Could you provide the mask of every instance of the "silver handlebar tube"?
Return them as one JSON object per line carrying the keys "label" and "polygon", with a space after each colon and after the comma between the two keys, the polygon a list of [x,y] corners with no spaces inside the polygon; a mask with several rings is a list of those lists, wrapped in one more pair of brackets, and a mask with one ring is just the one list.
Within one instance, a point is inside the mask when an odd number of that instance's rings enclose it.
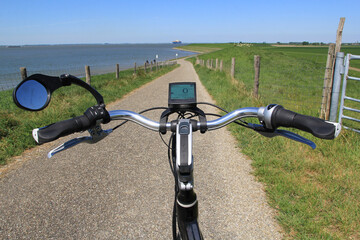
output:
{"label": "silver handlebar tube", "polygon": [[[115,110],[113,111],[109,111],[110,119],[113,120],[128,120],[136,123],[144,127],[154,131],[159,131],[160,125],[160,123],[149,119],[142,115],[131,111],[125,110]],[[166,126],[166,130],[169,131],[171,126],[171,123],[167,123]]]}
{"label": "silver handlebar tube", "polygon": [[[251,107],[243,108],[235,110],[215,120],[207,121],[207,126],[208,130],[214,130],[225,126],[238,119],[246,117],[258,117],[259,108]],[[136,123],[144,127],[154,131],[159,131],[160,123],[149,119],[142,115],[131,111],[125,110],[116,110],[112,111],[109,111],[111,121],[112,120],[128,120]],[[167,122],[166,125],[166,130],[169,131],[171,130],[171,123]],[[200,122],[198,122],[198,126],[200,129]]]}
{"label": "silver handlebar tube", "polygon": [[[217,119],[211,121],[207,121],[207,126],[208,130],[214,130],[225,126],[233,122],[238,119],[246,117],[258,117],[258,112],[259,108],[251,107],[246,107],[248,108],[243,108],[235,110]],[[198,126],[200,126],[200,123],[198,123]]]}

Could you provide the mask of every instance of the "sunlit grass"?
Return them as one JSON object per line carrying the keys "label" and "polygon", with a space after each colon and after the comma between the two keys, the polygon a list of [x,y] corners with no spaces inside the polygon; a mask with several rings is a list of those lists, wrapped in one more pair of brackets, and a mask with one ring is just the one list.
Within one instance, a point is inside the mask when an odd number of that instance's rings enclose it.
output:
{"label": "sunlit grass", "polygon": [[[286,238],[299,239],[360,239],[360,225],[360,148],[360,135],[350,131],[343,131],[337,139],[332,141],[317,139],[310,134],[293,130],[318,144],[314,151],[308,146],[283,138],[277,138],[267,139],[253,131],[235,126],[230,128],[243,152],[253,160],[254,173],[260,181],[264,184],[270,205],[278,211],[277,219],[286,232]],[[242,107],[255,106],[262,106],[272,102],[277,104],[277,99],[282,100],[287,108],[309,115],[318,116],[321,101],[321,92],[309,89],[303,90],[301,86],[314,86],[313,82],[318,81],[317,85],[322,86],[327,50],[315,49],[315,53],[311,55],[311,49],[302,54],[301,48],[280,50],[267,46],[255,46],[248,48],[238,48],[231,46],[227,49],[200,56],[201,59],[223,59],[229,67],[231,57],[236,57],[236,65],[240,66],[235,74],[235,84],[228,73],[211,70],[196,64],[195,68],[199,75],[200,79],[217,102],[221,106],[231,110]],[[262,57],[260,80],[260,98],[255,100],[252,96],[253,78],[253,57],[256,53]],[[359,94],[360,84],[351,86],[349,93]],[[294,102],[293,106],[288,102],[289,98]],[[273,88],[264,90],[264,85]],[[294,90],[288,89],[289,84]],[[189,61],[195,62],[194,58]]]}

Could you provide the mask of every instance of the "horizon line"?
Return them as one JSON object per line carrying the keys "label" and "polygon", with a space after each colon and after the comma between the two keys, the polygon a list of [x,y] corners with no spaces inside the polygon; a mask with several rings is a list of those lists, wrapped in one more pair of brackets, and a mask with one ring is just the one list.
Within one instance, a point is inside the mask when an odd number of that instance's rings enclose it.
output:
{"label": "horizon line", "polygon": [[[30,44],[0,44],[0,47],[23,46],[45,46],[66,45],[107,45],[134,44],[134,45],[139,44],[170,44],[179,45],[179,44],[175,44],[171,42],[164,42],[148,43],[144,42],[132,43],[128,42],[122,43],[109,43],[106,42],[102,43],[52,43]],[[279,42],[281,41],[273,42],[268,42],[264,41],[256,42],[229,41],[227,42],[182,42],[181,44],[227,44],[242,43],[263,44],[290,44],[295,43],[300,44],[304,42],[308,42],[309,44],[318,43],[322,43],[326,45],[331,43],[333,42],[317,42],[303,41],[299,41]],[[341,44],[348,44],[359,43],[360,41],[357,41],[353,42],[344,42]]]}

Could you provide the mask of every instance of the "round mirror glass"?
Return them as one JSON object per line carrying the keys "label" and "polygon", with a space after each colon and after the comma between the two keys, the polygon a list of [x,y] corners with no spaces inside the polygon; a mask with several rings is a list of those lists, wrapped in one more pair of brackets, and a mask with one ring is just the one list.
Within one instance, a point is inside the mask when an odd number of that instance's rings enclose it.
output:
{"label": "round mirror glass", "polygon": [[49,96],[47,90],[42,84],[37,81],[33,80],[28,80],[24,82],[17,88],[15,95],[18,104],[27,109],[32,110],[39,110],[43,108],[47,105]]}

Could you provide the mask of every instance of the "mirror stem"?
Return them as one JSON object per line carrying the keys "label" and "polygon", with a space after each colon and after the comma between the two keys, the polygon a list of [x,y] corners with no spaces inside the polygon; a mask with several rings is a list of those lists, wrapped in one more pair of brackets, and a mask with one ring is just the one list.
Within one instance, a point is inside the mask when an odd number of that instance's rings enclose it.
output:
{"label": "mirror stem", "polygon": [[96,90],[85,82],[78,78],[72,75],[68,74],[64,74],[60,76],[60,80],[61,80],[63,86],[68,86],[72,84],[72,83],[82,87],[89,91],[95,98],[98,104],[98,105],[102,105],[105,106],[103,98],[101,94]]}

